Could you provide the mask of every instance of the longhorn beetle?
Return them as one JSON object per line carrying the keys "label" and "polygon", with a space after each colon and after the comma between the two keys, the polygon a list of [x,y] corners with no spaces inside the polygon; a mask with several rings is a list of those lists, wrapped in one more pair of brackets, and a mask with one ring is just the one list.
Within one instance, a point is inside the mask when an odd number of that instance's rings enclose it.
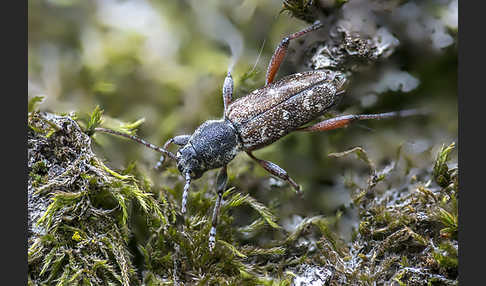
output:
{"label": "longhorn beetle", "polygon": [[[212,217],[212,227],[209,234],[209,248],[211,252],[215,245],[216,228],[222,197],[227,181],[227,164],[240,152],[245,152],[262,167],[274,176],[286,181],[300,194],[300,186],[290,177],[286,171],[274,163],[255,157],[251,152],[269,145],[293,131],[308,132],[325,131],[345,127],[354,120],[379,119],[408,116],[418,114],[417,110],[407,110],[377,114],[355,115],[345,115],[325,120],[310,126],[304,126],[330,109],[338,100],[345,91],[347,80],[345,73],[329,70],[316,70],[293,74],[274,82],[274,78],[286,54],[290,41],[323,26],[317,20],[313,25],[283,38],[275,50],[267,69],[265,86],[256,90],[245,96],[233,101],[233,81],[230,71],[226,74],[222,91],[224,106],[223,119],[215,120],[208,120],[198,127],[192,135],[181,135],[171,138],[161,148],[134,136],[103,128],[96,128],[96,130],[126,137],[164,154],[157,164],[158,168],[163,163],[164,155],[175,161],[179,170],[185,179],[182,201],[181,213],[185,215],[188,194],[191,181],[199,178],[208,170],[219,168],[216,184],[217,198]],[[174,154],[167,149],[171,143],[182,147]]]}

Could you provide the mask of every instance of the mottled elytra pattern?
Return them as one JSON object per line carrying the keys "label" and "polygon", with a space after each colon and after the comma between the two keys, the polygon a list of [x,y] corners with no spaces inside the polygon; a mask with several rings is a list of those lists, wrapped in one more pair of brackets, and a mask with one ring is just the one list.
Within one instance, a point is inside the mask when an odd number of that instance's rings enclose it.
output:
{"label": "mottled elytra pattern", "polygon": [[256,90],[247,95],[236,100],[229,105],[227,114],[233,123],[244,123],[255,116],[264,112],[293,96],[305,89],[316,84],[330,79],[334,73],[334,72],[327,70],[320,70],[296,74],[289,75],[278,81]]}
{"label": "mottled elytra pattern", "polygon": [[275,83],[254,91],[249,95],[239,99],[229,106],[228,117],[240,134],[244,150],[254,150],[269,145],[297,128],[313,120],[324,112],[335,103],[337,94],[341,92],[345,80],[343,74],[327,70],[320,70],[291,75]]}

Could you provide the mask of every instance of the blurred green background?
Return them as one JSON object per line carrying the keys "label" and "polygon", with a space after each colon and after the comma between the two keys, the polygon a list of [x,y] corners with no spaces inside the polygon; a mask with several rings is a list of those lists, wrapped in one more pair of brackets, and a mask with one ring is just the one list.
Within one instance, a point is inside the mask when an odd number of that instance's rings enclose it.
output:
{"label": "blurred green background", "polygon": [[[282,1],[236,0],[216,1],[125,1],[50,0],[46,1],[28,1],[28,78],[29,96],[45,96],[40,109],[53,112],[76,112],[80,118],[86,117],[98,104],[103,110],[108,122],[110,117],[125,121],[145,120],[138,130],[138,136],[161,146],[168,138],[181,134],[189,134],[204,121],[221,117],[223,108],[221,89],[227,68],[234,63],[235,97],[241,97],[253,89],[263,86],[266,67],[276,46],[283,37],[310,24],[281,12]],[[454,43],[435,49],[427,37],[419,40],[405,37],[409,19],[394,27],[401,45],[391,58],[362,74],[355,75],[345,99],[332,113],[376,113],[411,108],[422,108],[432,112],[429,116],[395,120],[361,122],[342,130],[309,134],[298,133],[289,135],[276,143],[254,153],[257,157],[272,161],[286,170],[304,188],[305,197],[300,201],[289,186],[274,179],[242,153],[229,165],[230,185],[272,207],[282,219],[282,223],[317,214],[333,214],[350,201],[346,180],[367,173],[366,165],[357,160],[329,158],[328,153],[344,151],[356,146],[362,146],[378,166],[382,167],[394,160],[401,145],[402,165],[407,169],[426,166],[432,161],[439,147],[457,140],[457,26],[445,29],[454,39]],[[158,159],[158,154],[133,142],[97,133],[95,151],[113,168],[122,168],[133,161],[148,173],[157,187],[176,183],[153,169]],[[386,89],[382,92],[362,94],[364,84],[386,83],[390,62],[396,69],[405,71],[420,83],[409,92]],[[289,54],[277,77],[308,69],[296,54],[303,43],[308,44],[319,39],[317,34],[291,43]],[[210,171],[194,184],[194,188],[213,184],[217,171]],[[431,14],[440,19],[442,11],[433,5]],[[243,213],[235,215],[242,224],[250,221]],[[257,73],[249,78],[244,75],[253,70]]]}

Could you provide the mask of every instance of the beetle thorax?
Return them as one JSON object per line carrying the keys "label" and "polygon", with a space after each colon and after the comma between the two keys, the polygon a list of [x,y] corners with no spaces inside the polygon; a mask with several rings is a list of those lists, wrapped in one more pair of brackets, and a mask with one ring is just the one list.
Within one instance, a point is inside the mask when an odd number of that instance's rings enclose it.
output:
{"label": "beetle thorax", "polygon": [[221,120],[210,120],[205,122],[195,130],[187,144],[181,148],[177,154],[178,164],[179,170],[183,173],[190,173],[192,178],[199,178],[205,171],[221,167],[229,163],[236,155],[240,151],[238,137],[235,130],[229,121]]}

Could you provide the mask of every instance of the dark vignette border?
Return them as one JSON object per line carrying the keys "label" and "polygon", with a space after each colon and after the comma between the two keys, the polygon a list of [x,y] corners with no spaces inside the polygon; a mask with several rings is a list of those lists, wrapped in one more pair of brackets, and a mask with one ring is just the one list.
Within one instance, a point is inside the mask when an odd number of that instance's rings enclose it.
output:
{"label": "dark vignette border", "polygon": [[[2,140],[2,179],[5,183],[1,187],[2,199],[1,215],[2,219],[1,233],[3,254],[1,259],[2,279],[2,284],[9,285],[27,285],[27,153],[27,95],[28,91],[26,82],[27,76],[27,1],[12,1],[2,9],[0,24],[2,39],[2,106],[3,135]],[[14,283],[8,283],[11,279]]]}
{"label": "dark vignette border", "polygon": [[467,1],[459,1],[459,44],[458,75],[459,137],[458,149],[459,153],[459,180],[460,188],[459,211],[459,279],[461,285],[479,285],[477,281],[483,280],[484,263],[481,259],[484,252],[484,238],[482,230],[484,226],[484,205],[486,201],[484,188],[481,184],[484,168],[479,165],[484,158],[484,154],[481,159],[478,154],[483,154],[484,144],[481,133],[483,133],[484,95],[482,84],[485,80],[482,63],[486,62],[484,56],[484,46],[480,44],[480,35],[484,35],[484,25],[478,25],[478,20],[484,17],[482,9],[477,9],[473,2]]}

